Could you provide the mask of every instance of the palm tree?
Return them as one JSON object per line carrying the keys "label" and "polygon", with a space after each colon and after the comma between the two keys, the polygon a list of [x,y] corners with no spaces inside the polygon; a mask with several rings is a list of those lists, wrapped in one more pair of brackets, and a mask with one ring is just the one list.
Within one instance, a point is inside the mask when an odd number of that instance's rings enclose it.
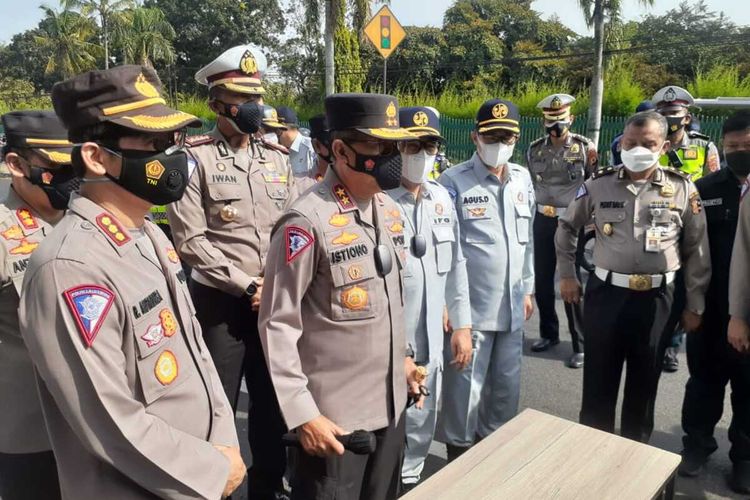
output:
{"label": "palm tree", "polygon": [[91,41],[97,34],[96,25],[89,19],[77,13],[66,10],[57,11],[43,4],[40,8],[44,11],[45,17],[42,22],[42,34],[34,37],[36,43],[49,54],[48,62],[45,70],[45,74],[57,73],[66,78],[96,67],[97,60],[101,55],[102,47]]}
{"label": "palm tree", "polygon": [[67,10],[74,8],[79,8],[82,15],[87,16],[94,14],[98,15],[102,33],[104,52],[105,69],[109,69],[109,35],[110,23],[113,15],[118,12],[127,9],[136,7],[136,0],[61,0],[61,5]]}
{"label": "palm tree", "polygon": [[124,62],[152,67],[156,61],[171,64],[175,59],[175,53],[172,43],[176,33],[161,9],[139,7],[115,13],[111,19],[112,27],[112,43],[121,49]]}
{"label": "palm tree", "polygon": [[[594,144],[598,144],[601,125],[601,117],[604,88],[603,69],[604,71],[603,58],[604,45],[606,36],[605,31],[605,20],[609,20],[610,25],[619,18],[621,6],[621,0],[577,0],[583,12],[588,27],[594,26],[595,56],[594,72],[591,85],[591,101],[589,110],[587,134]],[[638,0],[641,5],[649,7],[654,5],[654,0]]]}

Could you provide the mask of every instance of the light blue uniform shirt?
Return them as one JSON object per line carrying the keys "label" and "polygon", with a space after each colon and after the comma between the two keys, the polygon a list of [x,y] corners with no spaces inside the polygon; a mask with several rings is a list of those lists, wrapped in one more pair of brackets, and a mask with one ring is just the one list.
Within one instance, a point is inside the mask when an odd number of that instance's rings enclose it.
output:
{"label": "light blue uniform shirt", "polygon": [[312,146],[311,139],[298,132],[297,136],[289,148],[289,162],[294,175],[298,177],[305,176],[309,176],[311,171],[317,166],[316,155]]}
{"label": "light blue uniform shirt", "polygon": [[533,240],[533,218],[536,211],[533,185],[528,170],[518,165],[509,163],[503,181],[487,169],[475,153],[471,159],[444,172],[439,179],[453,198],[460,224],[461,246],[465,257],[469,283],[473,330],[485,331],[514,331],[522,329],[525,321],[523,302],[524,296],[534,293]]}
{"label": "light blue uniform shirt", "polygon": [[[458,219],[450,196],[446,189],[434,181],[429,180],[422,185],[418,200],[411,192],[402,187],[387,192],[400,207],[404,221],[404,242],[407,253],[406,266],[404,272],[405,321],[407,341],[415,351],[415,361],[423,363],[429,362],[434,366],[442,366],[443,358],[444,335],[442,319],[444,307],[448,308],[449,319],[454,328],[469,327],[471,322],[466,262],[461,249]],[[414,234],[421,234],[426,240],[426,253],[419,259],[413,253],[411,244]]]}

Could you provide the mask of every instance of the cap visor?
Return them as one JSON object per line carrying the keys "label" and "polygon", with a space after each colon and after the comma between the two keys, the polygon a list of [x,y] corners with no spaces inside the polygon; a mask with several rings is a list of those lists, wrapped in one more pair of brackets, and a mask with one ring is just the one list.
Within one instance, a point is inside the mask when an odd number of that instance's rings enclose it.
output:
{"label": "cap visor", "polygon": [[40,149],[35,149],[35,151],[53,163],[58,164],[69,164],[72,162],[71,157],[72,148],[49,149],[45,149],[39,148]]}
{"label": "cap visor", "polygon": [[270,121],[262,120],[262,125],[267,128],[277,129],[288,130],[287,126],[279,122]]}
{"label": "cap visor", "polygon": [[418,138],[418,136],[403,128],[356,128],[357,131],[376,138],[388,140],[405,140]]}
{"label": "cap visor", "polygon": [[148,132],[176,131],[186,127],[202,127],[202,123],[196,116],[176,110],[162,104],[157,104],[127,113],[123,113],[119,116],[108,118],[108,121],[127,128],[139,131]]}
{"label": "cap visor", "polygon": [[483,133],[495,130],[505,130],[510,131],[516,133],[520,133],[520,127],[508,124],[492,124],[487,126],[481,127],[478,130],[479,133]]}

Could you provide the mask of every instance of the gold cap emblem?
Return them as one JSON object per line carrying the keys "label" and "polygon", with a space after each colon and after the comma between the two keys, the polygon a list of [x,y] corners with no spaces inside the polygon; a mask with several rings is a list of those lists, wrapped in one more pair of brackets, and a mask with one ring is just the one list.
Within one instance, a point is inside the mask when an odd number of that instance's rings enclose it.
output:
{"label": "gold cap emblem", "polygon": [[506,105],[502,103],[498,103],[493,107],[492,112],[493,117],[501,119],[506,117],[507,116],[509,111],[507,106]]}
{"label": "gold cap emblem", "polygon": [[427,126],[429,122],[429,119],[426,113],[420,111],[414,114],[413,120],[414,124],[421,127]]}
{"label": "gold cap emblem", "polygon": [[136,79],[135,86],[136,91],[140,94],[147,98],[158,98],[159,94],[158,90],[149,82],[148,82],[143,73],[140,73]]}
{"label": "gold cap emblem", "polygon": [[252,75],[256,73],[258,69],[257,63],[251,51],[246,50],[240,59],[239,68],[242,72],[248,75]]}

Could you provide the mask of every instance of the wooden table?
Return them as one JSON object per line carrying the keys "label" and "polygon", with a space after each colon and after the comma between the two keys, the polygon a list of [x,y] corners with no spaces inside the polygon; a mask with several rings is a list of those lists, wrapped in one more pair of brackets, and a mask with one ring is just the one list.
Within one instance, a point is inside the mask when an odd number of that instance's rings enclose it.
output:
{"label": "wooden table", "polygon": [[671,499],[674,493],[674,476],[681,459],[679,455],[584,426],[531,409],[527,409],[402,498],[410,500],[465,499],[541,500],[546,499],[636,500],[662,498]]}

